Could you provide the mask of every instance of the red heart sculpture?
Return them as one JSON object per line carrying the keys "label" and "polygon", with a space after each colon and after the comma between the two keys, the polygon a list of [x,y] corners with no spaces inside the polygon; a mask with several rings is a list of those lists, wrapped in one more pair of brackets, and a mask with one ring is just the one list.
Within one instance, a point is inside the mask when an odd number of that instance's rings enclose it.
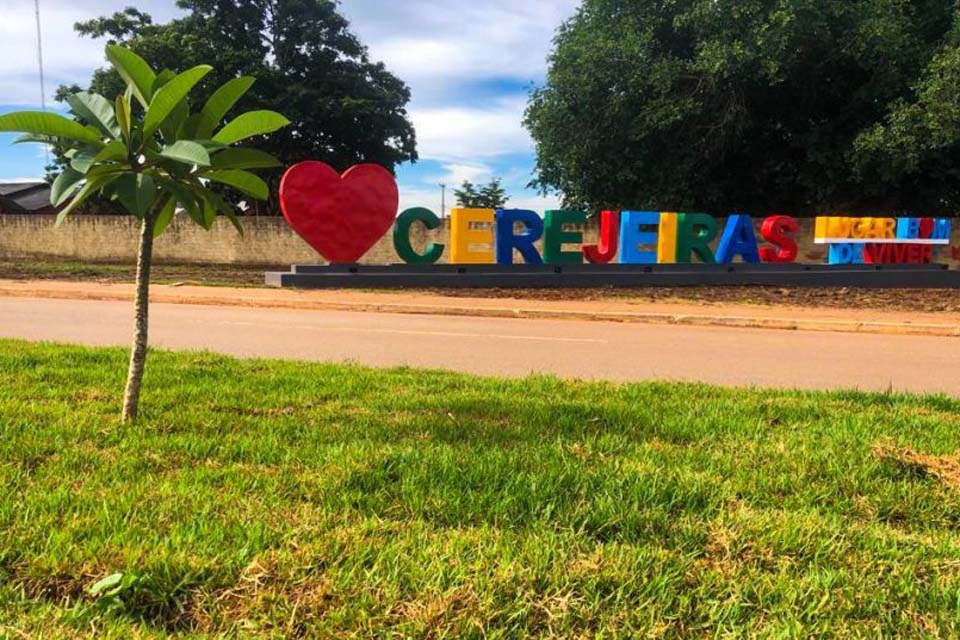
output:
{"label": "red heart sculpture", "polygon": [[397,184],[393,176],[385,168],[371,164],[363,164],[352,167],[341,176],[329,165],[316,161],[306,161],[293,166],[285,173],[280,186],[280,201],[283,214],[290,226],[330,263],[356,263],[385,235],[395,221],[399,199]]}

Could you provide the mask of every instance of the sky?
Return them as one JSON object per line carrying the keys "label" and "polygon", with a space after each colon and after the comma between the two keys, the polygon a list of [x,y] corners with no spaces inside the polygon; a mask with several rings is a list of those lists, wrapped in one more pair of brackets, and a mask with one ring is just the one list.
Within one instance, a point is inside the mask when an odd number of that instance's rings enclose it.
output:
{"label": "sky", "polygon": [[[479,184],[500,176],[511,199],[510,206],[541,211],[557,206],[555,196],[543,197],[526,187],[533,176],[535,157],[531,139],[521,124],[529,89],[542,83],[554,31],[574,11],[580,0],[343,0],[340,9],[372,55],[411,87],[412,95],[409,112],[417,133],[420,162],[398,167],[401,207],[426,206],[440,212],[440,183],[448,184],[447,207],[452,203],[452,188],[466,179]],[[93,69],[104,65],[103,42],[77,37],[72,28],[75,22],[112,13],[132,4],[163,22],[178,14],[173,0],[41,0],[43,50],[48,108],[61,109],[51,101],[57,85],[68,83],[87,85]],[[41,106],[33,0],[0,0],[0,113]],[[36,179],[44,174],[44,149],[38,145],[10,145],[13,136],[0,135],[0,180]]]}

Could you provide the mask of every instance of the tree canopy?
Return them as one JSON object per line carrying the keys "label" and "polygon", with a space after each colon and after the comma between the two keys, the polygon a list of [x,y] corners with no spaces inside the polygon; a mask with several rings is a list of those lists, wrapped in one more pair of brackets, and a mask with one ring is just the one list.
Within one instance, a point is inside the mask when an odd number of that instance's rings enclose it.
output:
{"label": "tree canopy", "polygon": [[509,200],[501,184],[501,179],[495,178],[486,185],[478,186],[467,180],[463,181],[459,189],[455,189],[454,193],[458,206],[466,208],[491,208],[496,209],[504,207]]}
{"label": "tree canopy", "polygon": [[[155,24],[150,16],[134,8],[75,25],[78,32],[88,37],[108,39],[129,48],[154,65],[179,71],[214,60],[217,67],[197,90],[199,100],[208,99],[216,87],[238,76],[248,76],[257,80],[238,104],[240,109],[280,109],[294,125],[272,135],[258,145],[288,165],[304,159],[323,160],[341,171],[360,162],[377,163],[391,170],[399,163],[417,160],[415,133],[406,110],[411,95],[408,87],[381,64],[372,61],[333,0],[178,0],[177,5],[189,13],[166,24]],[[113,68],[95,71],[89,91],[111,96],[123,90],[124,82]],[[60,97],[77,91],[80,87],[60,87]]]}
{"label": "tree canopy", "polygon": [[689,210],[814,213],[827,212],[944,214],[960,211],[960,24],[955,0],[585,0],[575,15],[558,30],[545,85],[532,94],[525,121],[535,141],[538,157],[535,187],[561,193],[569,203],[592,207],[666,207]]}

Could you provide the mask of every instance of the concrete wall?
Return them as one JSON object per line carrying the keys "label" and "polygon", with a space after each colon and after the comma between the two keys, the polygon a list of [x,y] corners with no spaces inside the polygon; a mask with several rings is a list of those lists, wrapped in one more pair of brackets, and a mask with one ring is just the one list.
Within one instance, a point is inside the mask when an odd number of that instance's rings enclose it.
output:
{"label": "concrete wall", "polygon": [[[178,218],[156,242],[155,258],[158,262],[179,263],[241,264],[271,266],[288,266],[295,263],[306,264],[321,262],[320,257],[279,217],[243,218],[244,235],[240,236],[225,218],[219,219],[209,233],[188,219]],[[56,258],[95,262],[135,262],[139,230],[137,220],[130,216],[77,215],[68,218],[60,227],[55,227],[53,215],[0,215],[0,259],[39,258]],[[800,262],[822,262],[826,255],[825,247],[813,245],[813,220],[800,220],[802,228],[797,237],[800,247]],[[400,262],[393,248],[392,234],[388,233],[362,260],[367,263],[384,264]],[[448,231],[445,227],[434,232],[425,233],[414,231],[412,243],[419,251],[428,239],[448,244]],[[595,242],[597,235],[597,226],[589,224],[585,230],[585,242]],[[960,247],[960,224],[954,223],[954,246]],[[941,255],[941,262],[960,263],[949,259],[951,251],[947,249]]]}
{"label": "concrete wall", "polygon": [[[39,215],[0,215],[0,258],[67,258],[80,261],[103,262],[135,262],[139,233],[138,220],[130,216],[79,215],[68,217],[60,227],[55,226],[55,216]],[[190,221],[178,217],[156,242],[154,253],[156,261],[170,263],[200,263],[274,265],[318,262],[317,254],[279,218],[247,218],[243,220],[245,234],[241,237],[225,218],[218,219],[210,232]],[[371,252],[378,258],[388,258],[379,251]]]}
{"label": "concrete wall", "polygon": [[[211,231],[206,231],[188,219],[178,217],[155,243],[154,255],[156,262],[171,263],[241,264],[272,266],[321,262],[320,256],[279,217],[249,217],[241,219],[245,233],[241,237],[226,219],[219,218]],[[55,215],[0,215],[0,259],[37,258],[55,258],[94,262],[135,262],[139,233],[138,220],[130,216],[79,215],[68,217],[60,227],[55,226]],[[392,263],[400,261],[393,248],[392,234],[388,233],[364,258],[365,263]],[[413,245],[422,247],[425,242],[424,233],[412,233]]]}

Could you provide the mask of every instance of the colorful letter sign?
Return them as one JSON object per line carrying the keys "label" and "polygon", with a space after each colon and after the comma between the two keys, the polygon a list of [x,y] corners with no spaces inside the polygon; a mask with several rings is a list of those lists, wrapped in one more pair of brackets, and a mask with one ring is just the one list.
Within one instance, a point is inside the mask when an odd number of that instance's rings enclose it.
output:
{"label": "colorful letter sign", "polygon": [[829,245],[829,264],[930,264],[935,262],[935,247],[949,245],[952,225],[950,219],[917,218],[819,217],[815,223],[815,243]]}
{"label": "colorful letter sign", "polygon": [[[513,264],[518,253],[525,264],[605,264],[734,263],[787,263],[797,261],[799,223],[790,216],[774,215],[757,222],[746,213],[729,216],[722,231],[716,218],[707,214],[654,211],[607,210],[600,213],[598,242],[584,246],[584,231],[588,214],[578,210],[549,210],[543,217],[530,210],[454,208],[451,213],[449,261],[454,264]],[[281,208],[290,226],[331,263],[358,262],[392,227],[396,254],[407,264],[434,264],[444,256],[445,245],[429,241],[429,233],[442,227],[442,221],[428,208],[411,208],[396,216],[399,197],[396,182],[390,173],[377,165],[357,165],[341,175],[322,162],[304,162],[289,168],[280,185]],[[829,246],[829,264],[928,264],[936,261],[938,248],[950,245],[951,221],[946,218],[918,218],[825,216],[815,219],[815,243]],[[421,253],[411,245],[410,231],[414,225],[422,225],[428,236]]]}

